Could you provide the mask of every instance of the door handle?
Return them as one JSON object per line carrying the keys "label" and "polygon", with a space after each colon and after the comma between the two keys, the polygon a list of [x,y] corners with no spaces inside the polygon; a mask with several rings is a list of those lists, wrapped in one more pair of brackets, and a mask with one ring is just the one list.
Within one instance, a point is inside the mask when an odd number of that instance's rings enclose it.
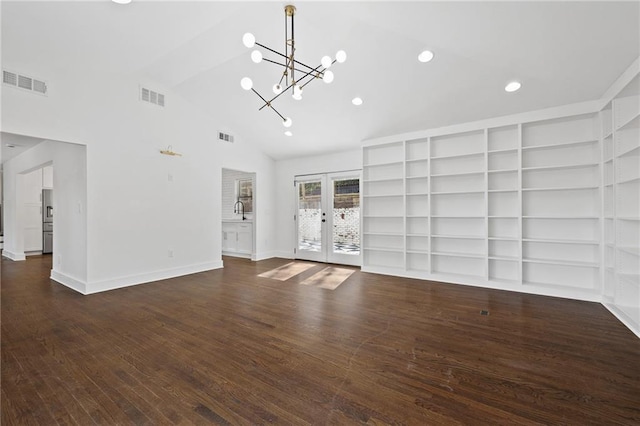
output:
{"label": "door handle", "polygon": [[325,221],[326,223],[326,219],[322,219],[323,224]]}

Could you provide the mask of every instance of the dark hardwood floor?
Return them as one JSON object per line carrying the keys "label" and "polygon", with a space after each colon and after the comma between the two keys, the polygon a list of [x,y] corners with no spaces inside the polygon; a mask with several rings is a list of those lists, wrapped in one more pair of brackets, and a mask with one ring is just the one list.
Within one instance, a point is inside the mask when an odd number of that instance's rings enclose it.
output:
{"label": "dark hardwood floor", "polygon": [[51,256],[39,256],[20,263],[2,260],[1,307],[1,401],[3,425],[24,424],[330,424],[575,424],[640,424],[640,341],[599,304],[367,274],[357,271],[334,291],[298,284],[322,268],[320,264],[285,282],[256,276],[290,261],[279,259],[256,262],[226,257],[224,269],[84,297],[48,279]]}

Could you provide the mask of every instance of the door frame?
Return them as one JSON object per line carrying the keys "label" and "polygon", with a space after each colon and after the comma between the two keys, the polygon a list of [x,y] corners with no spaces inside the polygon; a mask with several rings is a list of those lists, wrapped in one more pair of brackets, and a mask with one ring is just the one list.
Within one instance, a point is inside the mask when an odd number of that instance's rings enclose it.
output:
{"label": "door frame", "polygon": [[[333,210],[334,188],[333,181],[337,179],[358,179],[360,188],[359,193],[359,202],[362,207],[362,170],[350,170],[348,171],[333,172],[305,175],[298,175],[294,177],[294,189],[295,205],[294,224],[295,228],[294,257],[297,259],[308,260],[317,262],[341,264],[357,266],[361,266],[362,260],[362,246],[358,255],[352,255],[340,253],[335,253],[333,249],[333,235],[332,231],[334,227],[333,218]],[[326,222],[322,223],[321,234],[321,250],[318,252],[299,250],[299,183],[321,181],[321,212],[326,213],[325,218]],[[358,228],[361,242],[362,240],[362,208],[361,206]]]}

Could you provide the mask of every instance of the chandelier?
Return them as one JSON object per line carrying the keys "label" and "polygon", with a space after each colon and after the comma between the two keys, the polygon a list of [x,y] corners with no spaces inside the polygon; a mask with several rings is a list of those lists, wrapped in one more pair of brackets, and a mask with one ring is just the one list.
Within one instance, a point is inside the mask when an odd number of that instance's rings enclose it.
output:
{"label": "chandelier", "polygon": [[251,52],[251,58],[254,63],[265,61],[279,66],[283,68],[280,78],[272,87],[273,95],[269,100],[253,89],[253,81],[248,77],[241,78],[241,87],[245,90],[251,90],[261,99],[263,103],[259,111],[267,107],[273,110],[282,120],[284,127],[291,127],[292,121],[290,117],[285,117],[273,107],[273,102],[285,93],[290,92],[294,100],[301,100],[304,87],[312,81],[320,78],[326,83],[331,83],[334,78],[334,73],[328,69],[336,62],[343,63],[347,56],[344,50],[337,51],[334,60],[329,56],[323,56],[320,61],[320,65],[312,67],[295,59],[296,48],[294,34],[294,19],[296,8],[292,4],[284,7],[285,17],[285,47],[284,54],[257,42],[254,35],[250,33],[245,33],[242,39],[244,45],[250,49],[257,46],[276,55],[276,60],[265,58],[260,50],[256,49]]}

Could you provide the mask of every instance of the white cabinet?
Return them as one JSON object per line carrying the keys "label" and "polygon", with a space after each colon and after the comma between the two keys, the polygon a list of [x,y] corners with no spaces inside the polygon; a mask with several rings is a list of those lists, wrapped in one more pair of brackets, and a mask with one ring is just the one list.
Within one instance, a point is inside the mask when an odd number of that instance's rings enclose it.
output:
{"label": "white cabinet", "polygon": [[250,222],[244,222],[231,221],[222,223],[222,250],[223,254],[228,255],[244,257],[250,257],[253,251],[253,224]]}

